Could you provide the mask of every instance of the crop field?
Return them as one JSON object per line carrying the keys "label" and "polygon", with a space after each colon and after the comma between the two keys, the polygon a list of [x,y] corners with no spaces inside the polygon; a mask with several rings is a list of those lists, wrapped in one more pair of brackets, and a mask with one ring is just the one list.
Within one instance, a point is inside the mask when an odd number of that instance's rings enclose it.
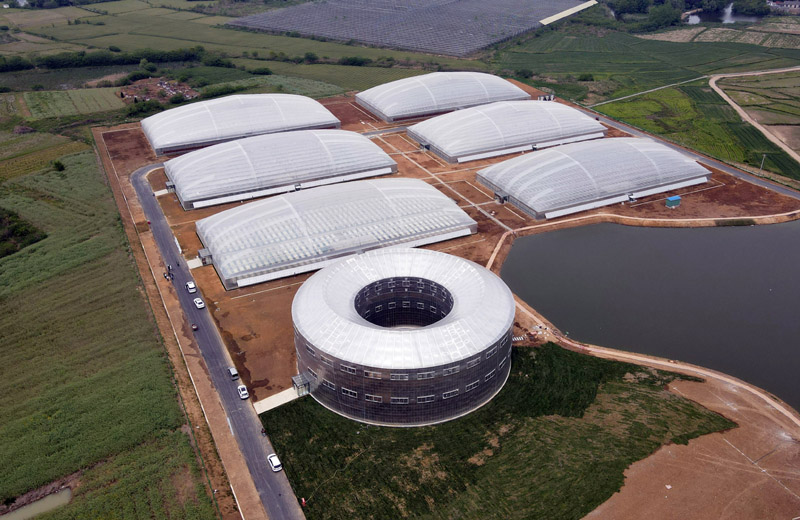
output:
{"label": "crop field", "polygon": [[320,81],[338,86],[347,91],[353,90],[362,91],[377,85],[424,73],[426,71],[411,69],[372,67],[364,67],[322,64],[297,64],[285,62],[265,61],[243,58],[233,60],[238,65],[242,65],[251,70],[263,67],[267,67],[277,74]]}
{"label": "crop field", "polygon": [[65,140],[65,141],[40,147],[34,147],[27,149],[23,152],[18,152],[11,157],[6,159],[0,159],[0,182],[1,182],[42,169],[61,156],[83,151],[91,147],[83,142]]}
{"label": "crop field", "polygon": [[31,118],[35,119],[93,113],[114,110],[124,108],[125,104],[118,96],[119,89],[113,88],[94,88],[92,89],[84,89],[61,91],[44,91],[26,92],[24,95],[26,103],[31,113]]}
{"label": "crop field", "polygon": [[10,26],[15,26],[21,29],[27,29],[55,25],[66,25],[70,21],[81,18],[86,18],[95,16],[94,14],[82,9],[75,7],[63,7],[55,9],[39,9],[21,10],[9,13],[4,13],[3,17],[8,21]]}
{"label": "crop field", "polygon": [[623,471],[634,462],[649,455],[666,442],[686,443],[690,438],[736,426],[728,420],[662,388],[674,375],[568,352],[551,343],[541,348],[514,348],[511,374],[505,387],[490,403],[465,417],[436,426],[420,428],[384,428],[364,425],[335,415],[306,396],[260,416],[297,496],[307,499],[306,516],[316,519],[361,518],[455,518],[466,519],[553,518],[580,519],[618,490],[624,482]]}
{"label": "crop field", "polygon": [[756,129],[741,120],[734,110],[710,89],[705,82],[661,90],[623,101],[600,105],[597,109],[605,114],[709,155],[726,161],[746,164],[754,168],[759,168],[763,154],[767,154],[764,164],[764,169],[795,179],[800,179],[800,166]]}
{"label": "crop field", "polygon": [[361,0],[339,0],[334,3],[321,3],[313,2],[239,18],[229,23],[234,26],[277,33],[296,32],[302,35],[328,38],[339,41],[354,40],[365,44],[455,56],[466,56],[482,48],[541,26],[539,21],[580,5],[579,0],[555,0],[532,4],[524,0],[496,0],[489,2],[478,0],[463,0],[456,5],[451,2],[422,3],[412,0],[376,0],[366,3]]}
{"label": "crop field", "polygon": [[[550,86],[557,93],[567,88],[575,89],[573,97],[578,100],[584,99],[590,91],[595,92],[592,101],[619,97],[656,87],[700,77],[712,73],[785,67],[800,64],[800,50],[786,49],[773,49],[737,43],[689,43],[649,40],[614,31],[601,33],[577,26],[555,31],[541,32],[518,44],[508,45],[498,52],[493,62],[496,68],[511,71],[526,69],[538,77],[556,80]],[[582,75],[591,75],[595,81],[576,82],[575,78]]]}
{"label": "crop field", "polygon": [[271,51],[278,53],[283,52],[289,56],[301,56],[307,52],[336,59],[351,56],[360,56],[373,59],[385,56],[392,56],[399,60],[407,59],[423,63],[432,62],[461,69],[466,68],[486,69],[486,64],[473,60],[465,60],[420,54],[412,52],[353,46],[337,43],[250,32],[211,26],[204,23],[207,18],[197,18],[190,20],[178,20],[162,16],[147,15],[143,9],[118,15],[97,16],[92,21],[101,22],[105,25],[80,24],[76,25],[59,24],[37,28],[35,32],[62,41],[105,48],[115,45],[126,51],[148,48],[170,50],[201,45],[209,50],[223,52],[232,57],[242,57],[244,52],[266,55]]}
{"label": "crop field", "polygon": [[[138,276],[126,249],[127,245],[111,195],[100,174],[94,154],[89,151],[60,158],[66,168],[62,171],[46,170],[2,182],[0,205],[46,233],[47,237],[16,254],[0,259],[0,305],[15,311],[0,314],[0,413],[0,502],[84,468],[85,488],[77,494],[64,518],[110,517],[111,513],[99,513],[96,496],[100,489],[106,497],[116,497],[102,507],[112,507],[115,518],[164,518],[163,508],[170,509],[170,518],[214,518],[211,503],[200,483],[197,464],[186,436],[177,432],[182,422],[168,366],[138,288]],[[177,502],[169,482],[186,482],[185,503]]]}
{"label": "crop field", "polygon": [[62,69],[36,69],[2,73],[2,84],[16,91],[29,90],[35,85],[40,85],[46,90],[52,90],[75,89],[83,87],[87,81],[95,80],[112,74],[127,73],[137,69],[139,65],[116,65],[112,66],[89,67]]}
{"label": "crop field", "polygon": [[223,87],[234,87],[241,93],[258,93],[281,92],[302,95],[314,98],[322,98],[342,94],[345,90],[338,86],[314,80],[280,75],[270,75],[266,76],[252,76],[248,78],[212,85],[203,89],[203,93],[213,89]]}

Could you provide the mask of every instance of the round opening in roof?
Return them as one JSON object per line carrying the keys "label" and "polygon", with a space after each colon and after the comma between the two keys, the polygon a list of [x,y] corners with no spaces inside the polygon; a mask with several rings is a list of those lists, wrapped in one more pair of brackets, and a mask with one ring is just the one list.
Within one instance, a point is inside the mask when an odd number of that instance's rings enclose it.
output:
{"label": "round opening in roof", "polygon": [[436,323],[448,315],[453,308],[454,300],[451,292],[441,285],[428,279],[417,277],[392,277],[376,281],[362,288],[355,296],[354,305],[358,314],[367,321],[375,325],[387,328],[419,328],[428,326]]}

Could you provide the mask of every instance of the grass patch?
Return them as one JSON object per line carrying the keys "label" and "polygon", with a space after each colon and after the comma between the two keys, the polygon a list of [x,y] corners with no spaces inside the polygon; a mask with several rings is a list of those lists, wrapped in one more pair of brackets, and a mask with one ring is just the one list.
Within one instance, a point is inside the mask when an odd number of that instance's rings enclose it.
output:
{"label": "grass patch", "polygon": [[630,464],[649,455],[660,445],[735,426],[730,421],[662,388],[676,375],[580,355],[550,344],[538,349],[514,348],[510,381],[492,402],[465,417],[441,425],[419,428],[382,428],[363,425],[331,413],[307,397],[266,413],[260,416],[298,497],[309,500],[306,512],[309,518],[580,518],[610,497],[623,483],[623,472]]}
{"label": "grass patch", "polygon": [[125,108],[125,103],[118,97],[118,88],[95,88],[61,91],[40,91],[28,92],[24,94],[26,104],[30,110],[32,119],[42,119],[50,117],[58,117],[109,111]]}
{"label": "grass patch", "polygon": [[46,142],[51,140],[59,142],[41,146],[35,146],[35,139],[31,147],[17,152],[9,158],[0,160],[0,182],[33,172],[44,168],[53,161],[61,156],[86,150],[90,147],[82,142],[59,139],[49,134],[38,134],[48,137],[42,140]]}
{"label": "grass patch", "polygon": [[746,164],[756,169],[760,167],[762,154],[766,154],[764,169],[795,179],[800,179],[800,166],[750,124],[742,122],[733,109],[708,86],[707,81],[703,83],[665,89],[622,101],[602,105],[596,108],[605,114],[712,156],[726,161]]}
{"label": "grass patch", "polygon": [[340,94],[345,91],[337,86],[315,80],[277,75],[261,76],[249,76],[248,78],[211,85],[201,90],[203,94],[211,94],[218,95],[218,93],[230,89],[230,93],[259,93],[282,92],[307,96],[314,98],[323,98]]}
{"label": "grass patch", "polygon": [[[0,207],[13,212],[48,234],[46,238],[0,261],[0,306],[14,311],[0,314],[0,413],[0,502],[80,469],[101,462],[118,472],[101,486],[88,485],[85,493],[105,494],[115,514],[95,514],[89,499],[70,506],[74,518],[121,517],[161,517],[157,504],[168,506],[173,497],[170,488],[154,484],[153,475],[161,475],[174,456],[196,476],[196,460],[180,451],[190,450],[188,438],[175,432],[182,422],[167,362],[139,292],[138,277],[131,260],[115,206],[91,151],[60,158],[64,171],[45,170],[0,184]],[[198,506],[182,517],[210,518],[214,515],[208,500],[193,476],[191,499]],[[142,494],[129,495],[130,483],[140,481]],[[147,457],[130,454],[151,452]],[[152,454],[149,446],[161,446]]]}
{"label": "grass patch", "polygon": [[4,73],[0,75],[3,84],[16,91],[30,90],[33,85],[40,85],[47,90],[58,90],[79,88],[83,87],[86,82],[114,74],[131,72],[138,69],[138,65],[118,65],[114,66],[89,67],[65,69],[35,69]]}
{"label": "grass patch", "polygon": [[[626,33],[582,25],[576,22],[568,21],[555,29],[545,28],[504,45],[495,55],[492,61],[495,68],[508,71],[529,69],[541,80],[552,81],[549,85],[557,94],[593,102],[618,97],[712,73],[785,67],[800,64],[800,51],[791,49],[774,49],[738,43],[720,43],[672,42],[642,39]],[[595,79],[591,82],[578,82],[579,76],[590,74]],[[604,9],[600,6],[591,9]]]}
{"label": "grass patch", "polygon": [[28,246],[45,238],[45,234],[20,218],[16,213],[0,208],[0,258],[11,255]]}

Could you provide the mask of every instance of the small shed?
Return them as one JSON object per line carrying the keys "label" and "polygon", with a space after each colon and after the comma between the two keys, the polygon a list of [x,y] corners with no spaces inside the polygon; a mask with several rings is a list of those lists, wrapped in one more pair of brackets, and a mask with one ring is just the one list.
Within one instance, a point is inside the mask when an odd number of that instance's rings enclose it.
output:
{"label": "small shed", "polygon": [[666,200],[666,207],[671,208],[676,208],[680,206],[681,202],[681,196],[677,195],[669,197]]}

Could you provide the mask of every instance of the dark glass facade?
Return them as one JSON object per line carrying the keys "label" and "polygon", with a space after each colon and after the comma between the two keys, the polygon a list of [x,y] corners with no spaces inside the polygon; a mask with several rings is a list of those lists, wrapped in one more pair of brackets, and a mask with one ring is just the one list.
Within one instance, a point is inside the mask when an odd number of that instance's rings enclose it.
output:
{"label": "dark glass facade", "polygon": [[[344,416],[364,422],[393,426],[418,426],[439,423],[461,416],[481,406],[491,399],[504,384],[510,371],[511,333],[511,328],[502,337],[479,353],[455,363],[407,370],[399,369],[390,370],[346,362],[320,351],[295,330],[295,342],[299,371],[310,373],[311,395],[324,406]],[[452,308],[452,297],[438,285],[436,300],[419,300],[421,293],[417,292],[414,299],[409,299],[414,305],[402,307],[406,291],[387,291],[389,278],[375,283],[383,283],[384,290],[360,291],[355,307],[363,317],[367,308],[371,307],[370,316],[389,310],[389,304],[393,303],[394,318],[385,318],[395,326],[412,325],[419,323],[413,316],[423,316],[429,320],[433,314],[429,308],[435,306],[439,315],[435,322],[442,317],[440,308],[449,296],[450,306],[444,314]],[[403,309],[417,310],[418,300],[425,302],[427,314],[417,313],[404,314]],[[397,299],[387,296],[387,292],[399,295]],[[426,280],[409,278],[415,282],[419,281],[431,283]],[[375,311],[377,305],[383,306],[381,310]]]}

